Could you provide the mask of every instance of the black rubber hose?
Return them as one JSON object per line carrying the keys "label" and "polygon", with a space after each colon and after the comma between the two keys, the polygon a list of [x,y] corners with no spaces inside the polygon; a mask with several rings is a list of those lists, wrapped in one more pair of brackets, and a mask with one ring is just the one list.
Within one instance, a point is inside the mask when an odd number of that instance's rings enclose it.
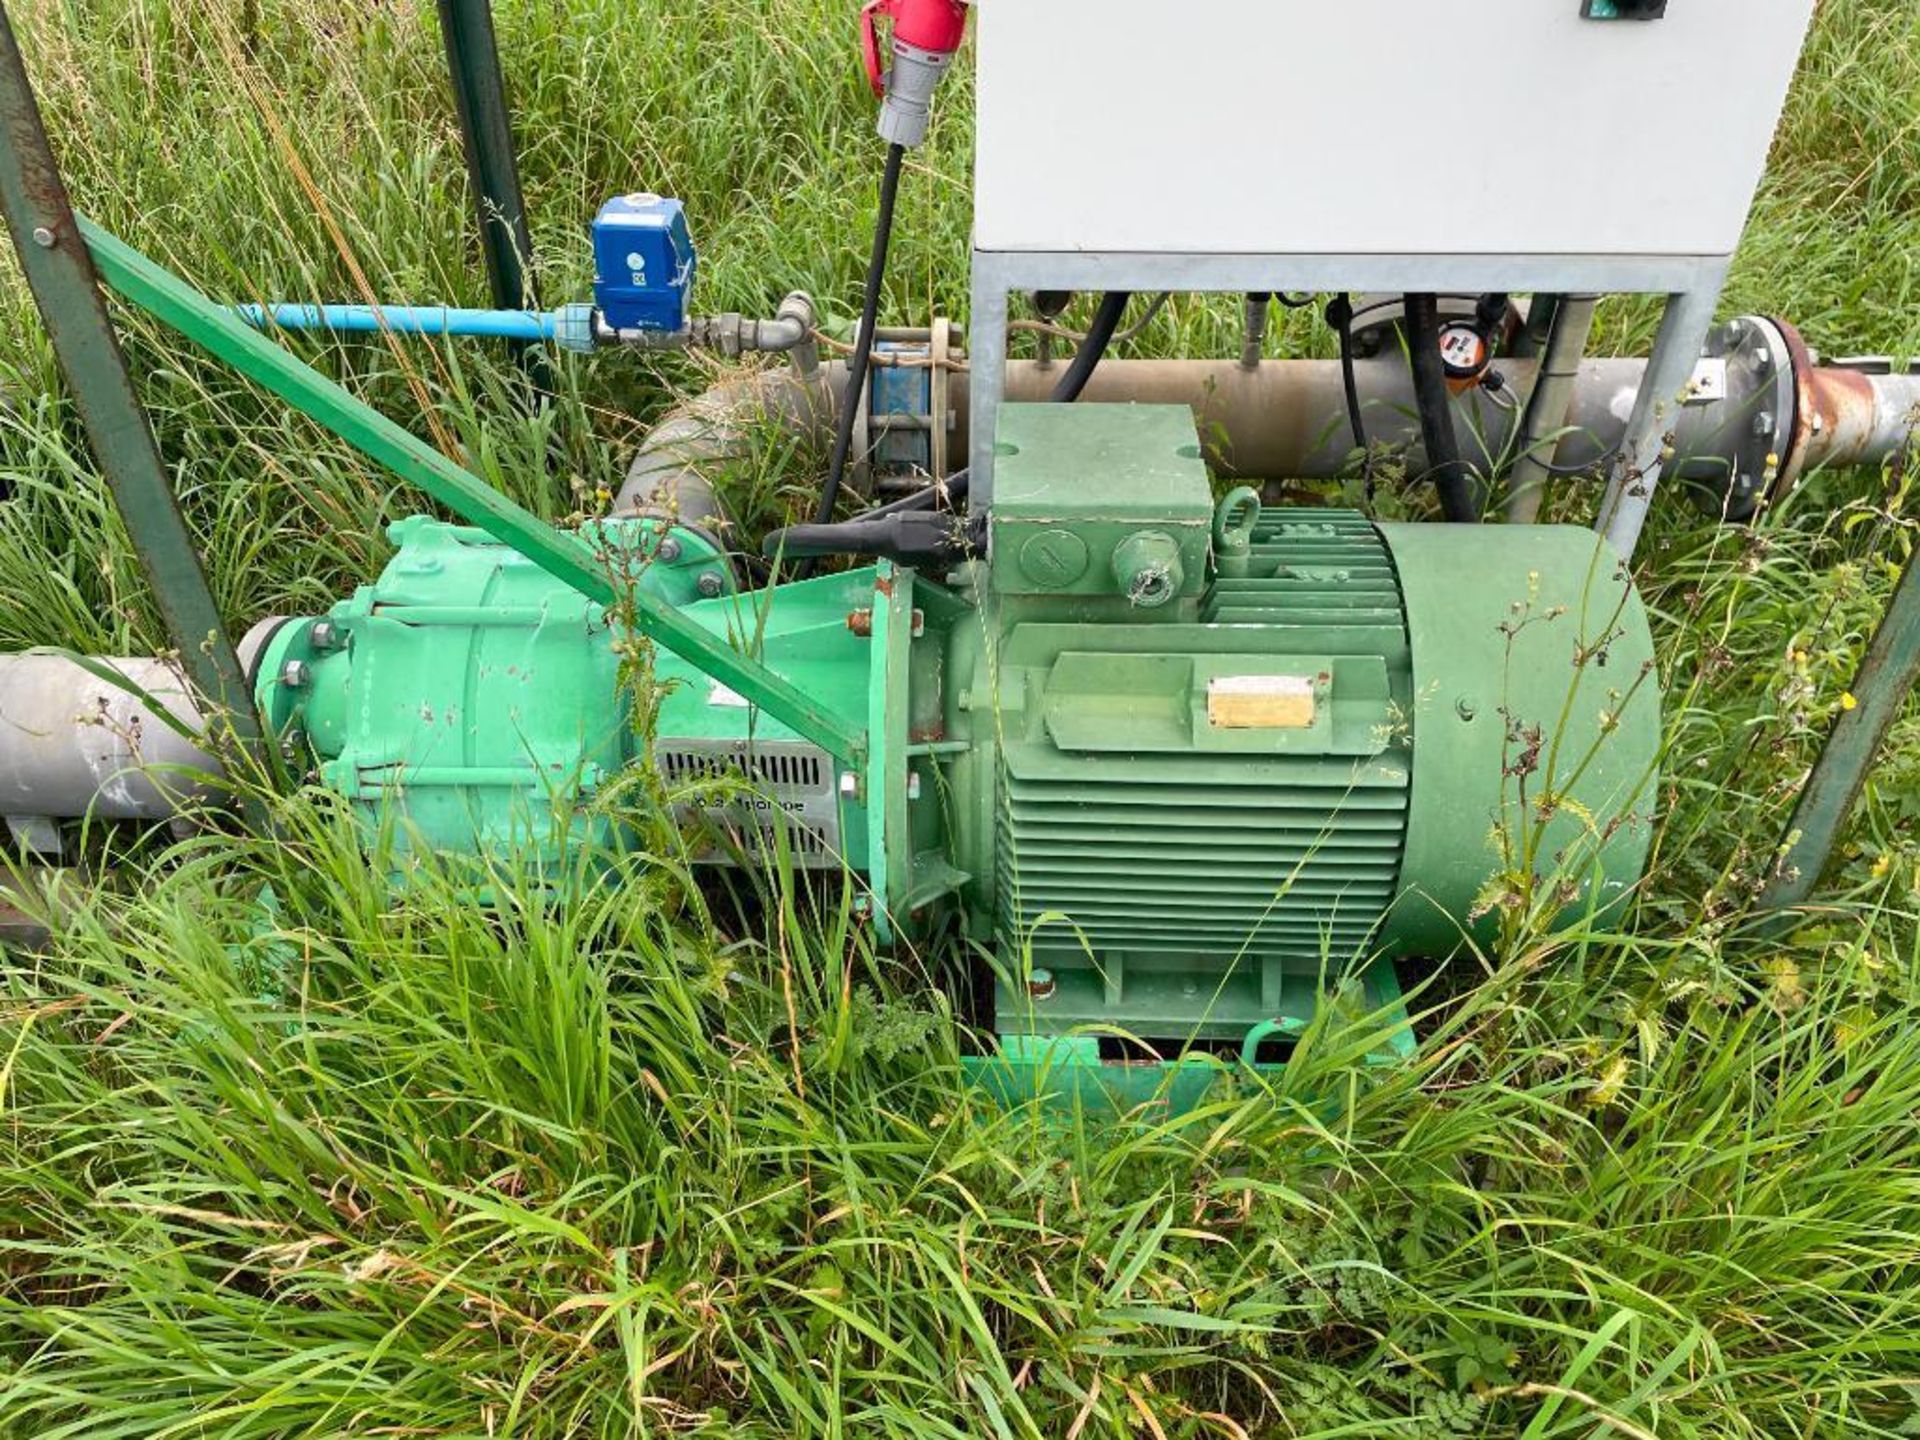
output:
{"label": "black rubber hose", "polygon": [[1429,468],[1440,497],[1444,518],[1454,523],[1476,523],[1480,518],[1472,472],[1461,459],[1452,414],[1444,361],[1440,350],[1437,296],[1430,293],[1405,295],[1406,337],[1409,349],[1416,401]]}
{"label": "black rubber hose", "polygon": [[1071,403],[1078,399],[1097,368],[1112,340],[1131,298],[1131,292],[1111,291],[1104,294],[1093,322],[1066,372],[1060,379],[1050,397],[1052,403]]}
{"label": "black rubber hose", "polygon": [[848,368],[846,388],[839,415],[827,478],[816,513],[816,524],[826,524],[832,521],[852,447],[854,429],[867,379],[878,312],[882,296],[894,213],[905,152],[902,144],[889,145],[882,180],[877,218],[860,322]]}

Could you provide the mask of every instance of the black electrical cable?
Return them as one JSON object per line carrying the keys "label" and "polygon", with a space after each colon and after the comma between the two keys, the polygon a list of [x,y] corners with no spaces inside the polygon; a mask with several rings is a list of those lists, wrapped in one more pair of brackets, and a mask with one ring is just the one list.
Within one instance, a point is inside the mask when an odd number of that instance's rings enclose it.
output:
{"label": "black electrical cable", "polygon": [[832,520],[842,486],[866,383],[886,268],[894,213],[905,153],[904,145],[896,143],[888,147],[861,316],[853,353],[848,364],[847,381],[838,419],[827,479],[816,512],[816,524],[827,524]]}
{"label": "black electrical cable", "polygon": [[1361,453],[1361,473],[1366,503],[1373,504],[1376,491],[1372,451],[1363,418],[1362,405],[1357,382],[1356,360],[1352,326],[1354,313],[1350,294],[1342,293],[1329,302],[1324,317],[1338,336],[1345,403],[1355,448]]}
{"label": "black electrical cable", "polygon": [[1406,339],[1409,348],[1416,402],[1428,463],[1448,522],[1473,523],[1480,520],[1470,468],[1462,461],[1452,415],[1444,360],[1440,350],[1437,296],[1430,293],[1405,295]]}
{"label": "black electrical cable", "polygon": [[1350,295],[1342,293],[1332,300],[1327,307],[1325,318],[1338,337],[1346,406],[1355,447],[1366,457],[1367,470],[1370,475],[1370,447],[1364,424],[1358,387],[1352,329],[1354,313]]}
{"label": "black electrical cable", "polygon": [[1131,298],[1131,292],[1111,291],[1105,293],[1084,341],[1079,346],[1067,371],[1060,379],[1050,397],[1052,403],[1071,403],[1077,400],[1098,366],[1111,342]]}

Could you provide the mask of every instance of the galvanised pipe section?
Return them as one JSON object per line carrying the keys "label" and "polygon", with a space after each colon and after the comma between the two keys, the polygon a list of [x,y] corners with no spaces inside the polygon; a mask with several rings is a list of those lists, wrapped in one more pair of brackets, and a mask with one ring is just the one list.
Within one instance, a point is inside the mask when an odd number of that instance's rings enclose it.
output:
{"label": "galvanised pipe section", "polygon": [[175,664],[155,658],[95,659],[86,667],[62,655],[27,653],[0,656],[0,812],[19,834],[33,834],[39,828],[28,823],[90,816],[104,820],[162,821],[218,798],[224,770],[220,760],[179,732],[199,733],[205,725],[199,707]]}
{"label": "galvanised pipe section", "polygon": [[1796,441],[1787,459],[1789,484],[1806,471],[1823,466],[1848,466],[1862,463],[1861,456],[1885,458],[1905,451],[1920,430],[1920,374],[1874,375],[1837,367],[1822,367],[1802,374],[1798,388]]}
{"label": "galvanised pipe section", "polygon": [[[1087,402],[1182,403],[1193,408],[1211,458],[1228,477],[1261,479],[1327,479],[1343,475],[1351,451],[1338,361],[1266,361],[1254,371],[1223,360],[1109,360],[1094,374],[1083,397]],[[1904,448],[1920,414],[1920,375],[1869,375],[1822,367],[1808,372],[1814,413],[1826,417],[1809,427],[1805,466],[1878,467]],[[1605,459],[1618,445],[1647,363],[1643,358],[1588,359],[1578,366],[1570,408],[1544,455],[1560,468],[1580,468]],[[1771,395],[1737,389],[1723,398],[1676,405],[1671,421],[1682,480],[1724,485],[1733,456],[1750,445],[1754,427],[1771,408]],[[1411,383],[1404,365],[1392,359],[1359,361],[1355,369],[1369,431],[1383,443],[1419,450]],[[1466,461],[1483,467],[1517,449],[1518,409],[1475,389],[1456,399],[1453,407]],[[1044,401],[1060,369],[1016,360],[1008,365],[1007,400]],[[1532,360],[1496,361],[1511,390],[1525,395],[1539,372]],[[955,448],[963,451],[971,428],[966,387],[955,386]],[[1793,456],[1788,434],[1779,435],[1783,465]]]}

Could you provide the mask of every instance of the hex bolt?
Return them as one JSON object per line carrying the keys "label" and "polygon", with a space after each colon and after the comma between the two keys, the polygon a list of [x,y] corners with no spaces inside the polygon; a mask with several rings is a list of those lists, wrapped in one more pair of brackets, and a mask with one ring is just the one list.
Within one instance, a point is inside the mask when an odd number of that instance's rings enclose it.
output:
{"label": "hex bolt", "polygon": [[696,583],[699,594],[707,599],[718,598],[724,591],[725,587],[723,579],[718,572],[710,570],[701,573]]}
{"label": "hex bolt", "polygon": [[1761,411],[1755,415],[1752,425],[1752,433],[1757,438],[1765,438],[1773,433],[1775,422],[1775,417],[1771,411]]}
{"label": "hex bolt", "polygon": [[310,669],[306,663],[297,659],[289,659],[280,670],[279,681],[284,687],[292,689],[305,689],[310,681]]}
{"label": "hex bolt", "polygon": [[679,560],[683,552],[683,548],[678,538],[670,535],[661,540],[656,553],[657,558],[661,563],[671,564]]}
{"label": "hex bolt", "polygon": [[1051,972],[1045,969],[1036,969],[1031,972],[1027,984],[1028,993],[1030,998],[1037,1001],[1046,1001],[1053,997],[1057,989],[1057,982]]}
{"label": "hex bolt", "polygon": [[849,771],[842,774],[839,784],[839,791],[842,796],[850,800],[858,799],[860,789],[859,777],[853,772]]}
{"label": "hex bolt", "polygon": [[924,636],[925,630],[925,618],[924,611],[916,608],[911,613],[910,635],[914,638],[920,638]]}
{"label": "hex bolt", "polygon": [[338,629],[333,622],[323,620],[315,623],[309,628],[308,639],[313,648],[320,651],[331,651],[339,648],[342,642]]}
{"label": "hex bolt", "polygon": [[873,631],[874,614],[872,608],[860,608],[849,612],[846,621],[847,627],[852,634],[861,638],[870,638]]}
{"label": "hex bolt", "polygon": [[916,772],[909,772],[906,789],[908,801],[918,801],[921,797],[922,789],[920,773]]}
{"label": "hex bolt", "polygon": [[50,228],[43,226],[35,228],[32,232],[32,239],[37,246],[48,249],[53,248],[56,242],[55,234]]}

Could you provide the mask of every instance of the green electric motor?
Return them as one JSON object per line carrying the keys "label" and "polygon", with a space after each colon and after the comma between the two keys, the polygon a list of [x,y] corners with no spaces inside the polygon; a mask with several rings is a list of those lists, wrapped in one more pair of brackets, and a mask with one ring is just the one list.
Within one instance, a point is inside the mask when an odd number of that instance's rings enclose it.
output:
{"label": "green electric motor", "polygon": [[[1246,489],[1216,501],[1185,407],[1017,404],[1002,408],[985,554],[928,572],[882,563],[751,593],[706,596],[688,578],[719,563],[710,552],[636,572],[652,593],[803,690],[862,742],[832,754],[677,655],[656,657],[649,734],[637,737],[606,614],[483,536],[419,520],[395,532],[402,550],[377,587],[276,639],[262,681],[270,712],[312,750],[319,779],[432,848],[472,851],[530,842],[554,850],[607,842],[617,816],[557,825],[620,766],[653,763],[711,864],[782,863],[851,875],[877,938],[902,942],[956,930],[993,964],[994,1020],[1004,1054],[1122,1033],[1161,1046],[1245,1046],[1301,1026],[1343,981],[1383,1008],[1395,1002],[1391,957],[1454,952],[1523,907],[1539,925],[1616,914],[1645,866],[1660,739],[1659,700],[1646,616],[1617,557],[1590,531],[1552,527],[1377,525],[1350,511],[1266,508]],[[612,551],[662,545],[657,527]]]}

